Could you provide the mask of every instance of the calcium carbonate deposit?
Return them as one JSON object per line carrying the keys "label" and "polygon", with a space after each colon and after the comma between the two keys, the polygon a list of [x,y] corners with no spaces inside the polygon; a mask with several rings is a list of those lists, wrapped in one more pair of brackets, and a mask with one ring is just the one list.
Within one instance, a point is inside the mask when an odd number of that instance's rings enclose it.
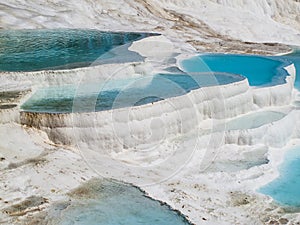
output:
{"label": "calcium carbonate deposit", "polygon": [[299,188],[300,104],[299,82],[300,2],[293,0],[256,1],[226,0],[119,0],[50,0],[42,2],[35,0],[0,0],[0,212],[0,224],[90,225],[95,224],[162,224],[166,225],[185,224],[300,224],[298,192]]}

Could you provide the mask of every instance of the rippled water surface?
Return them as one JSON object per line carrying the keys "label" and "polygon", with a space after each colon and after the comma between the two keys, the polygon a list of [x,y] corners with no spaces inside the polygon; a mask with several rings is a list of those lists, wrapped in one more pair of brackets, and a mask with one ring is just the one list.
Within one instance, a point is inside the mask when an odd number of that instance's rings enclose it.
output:
{"label": "rippled water surface", "polygon": [[60,29],[56,30],[4,30],[0,31],[0,71],[34,71],[50,69],[52,70],[61,69],[67,69],[90,66],[96,59],[115,47],[123,45],[151,35],[152,34],[138,33],[127,33],[105,32],[94,30]]}

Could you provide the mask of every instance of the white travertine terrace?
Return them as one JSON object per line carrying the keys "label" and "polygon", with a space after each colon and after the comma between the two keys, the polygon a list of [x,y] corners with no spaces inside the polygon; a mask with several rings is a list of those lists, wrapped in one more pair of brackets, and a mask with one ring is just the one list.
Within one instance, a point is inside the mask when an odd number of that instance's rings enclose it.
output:
{"label": "white travertine terrace", "polygon": [[118,79],[132,76],[137,75],[136,70],[140,73],[143,73],[139,67],[140,63],[145,66],[142,68],[147,68],[147,64],[138,62],[136,63],[125,63],[120,66],[119,64],[107,64],[69,70],[47,70],[31,72],[1,72],[0,80],[1,82],[1,86],[9,85],[13,85],[17,87],[23,86],[32,87],[42,87],[59,85],[78,84],[90,81],[93,78],[95,82],[104,81],[108,79]]}
{"label": "white travertine terrace", "polygon": [[275,85],[270,87],[254,89],[253,93],[253,97],[254,103],[260,107],[275,106],[284,105],[288,105],[291,101],[293,92],[296,73],[294,65],[290,65],[285,68],[291,76],[286,77],[286,83],[281,85]]}
{"label": "white travertine terrace", "polygon": [[[139,149],[146,145],[154,145],[160,142],[162,139],[171,140],[178,136],[197,131],[206,120],[226,120],[253,111],[267,107],[276,107],[288,105],[291,103],[293,92],[293,86],[295,78],[295,69],[292,64],[285,69],[290,73],[286,78],[286,83],[268,87],[250,87],[248,83],[247,79],[229,84],[209,87],[203,87],[192,91],[187,94],[144,105],[98,112],[82,113],[45,113],[21,112],[21,123],[26,125],[35,127],[44,131],[48,134],[50,139],[56,143],[75,146],[82,142],[93,150],[107,152],[119,152]],[[231,131],[225,132],[225,139],[224,144],[241,144],[246,145],[257,144],[263,141],[272,146],[284,145],[292,135],[287,135],[287,139],[277,143],[280,139],[268,134],[273,134],[278,128],[274,124],[269,128],[263,127],[247,131]],[[265,134],[270,140],[266,140],[262,138]],[[209,129],[214,129],[213,123]],[[292,131],[293,125],[288,128]],[[292,118],[291,115],[286,118]],[[159,158],[160,154],[156,156]]]}

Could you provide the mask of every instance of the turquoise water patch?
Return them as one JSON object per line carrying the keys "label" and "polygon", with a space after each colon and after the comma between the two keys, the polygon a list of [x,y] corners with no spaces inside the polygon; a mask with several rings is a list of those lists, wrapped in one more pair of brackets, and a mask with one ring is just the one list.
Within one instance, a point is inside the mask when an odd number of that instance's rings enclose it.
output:
{"label": "turquoise water patch", "polygon": [[65,86],[51,87],[38,90],[28,101],[23,104],[21,108],[25,111],[38,112],[65,113],[74,112],[79,112],[100,111],[126,107],[135,106],[151,103],[172,97],[183,95],[191,91],[202,87],[222,85],[243,80],[245,78],[237,75],[210,73],[191,76],[184,74],[158,74],[153,76],[149,76],[127,79],[110,81],[105,83],[93,84],[86,84],[78,86]]}
{"label": "turquoise water patch", "polygon": [[269,57],[264,57],[252,55],[245,55],[223,54],[204,54],[181,61],[181,64],[184,71],[189,73],[214,71],[215,72],[223,72],[243,75],[247,78],[251,86],[266,86],[285,83],[285,78],[288,74],[286,70],[285,71],[283,67],[289,64],[285,61],[278,59],[273,59]]}
{"label": "turquoise water patch", "polygon": [[[79,195],[77,200],[73,193],[73,195],[68,207],[62,207],[58,204],[52,211],[48,212],[49,224],[68,225],[149,225],[186,225],[191,224],[182,215],[172,209],[167,205],[151,199],[145,196],[143,192],[137,188],[130,185],[105,181],[100,182],[94,182],[92,187],[85,187],[75,191],[75,195]],[[83,194],[87,194],[87,196],[80,196]]]}
{"label": "turquoise water patch", "polygon": [[[138,33],[127,33],[105,32],[94,30],[59,29],[55,30],[0,30],[0,71],[29,71],[67,69],[82,67],[86,67],[90,65],[97,59],[115,47],[120,46],[154,34]],[[114,57],[109,55],[106,57]]]}
{"label": "turquoise water patch", "polygon": [[288,151],[285,157],[284,162],[280,167],[280,176],[276,179],[270,183],[263,187],[259,189],[259,192],[271,196],[274,200],[283,205],[291,207],[300,207],[300,147],[298,146]]}

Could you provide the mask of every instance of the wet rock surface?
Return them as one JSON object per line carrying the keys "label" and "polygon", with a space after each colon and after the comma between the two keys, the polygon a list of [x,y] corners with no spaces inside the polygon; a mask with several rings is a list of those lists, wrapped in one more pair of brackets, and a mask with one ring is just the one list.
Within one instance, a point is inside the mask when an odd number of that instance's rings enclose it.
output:
{"label": "wet rock surface", "polygon": [[23,97],[27,95],[30,91],[28,90],[26,91],[0,91],[0,110],[3,110],[12,109],[18,106],[18,104]]}
{"label": "wet rock surface", "polygon": [[40,206],[46,203],[47,203],[47,199],[43,197],[39,196],[31,196],[29,197],[17,204],[12,205],[9,207],[4,209],[3,212],[11,216],[22,216],[28,213],[28,212],[39,211],[40,211]]}

